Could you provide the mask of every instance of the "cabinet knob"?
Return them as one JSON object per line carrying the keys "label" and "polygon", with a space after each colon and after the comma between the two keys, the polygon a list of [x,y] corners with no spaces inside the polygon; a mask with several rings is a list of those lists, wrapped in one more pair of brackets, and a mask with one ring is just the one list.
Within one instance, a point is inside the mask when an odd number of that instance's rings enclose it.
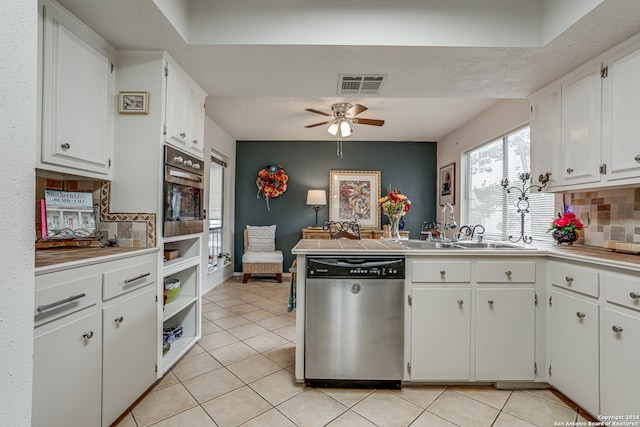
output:
{"label": "cabinet knob", "polygon": [[489,300],[487,301],[490,306],[493,306],[494,302],[494,300]]}
{"label": "cabinet knob", "polygon": [[573,171],[573,168],[570,168],[570,167],[566,169],[566,172],[569,174],[573,173],[574,169]]}
{"label": "cabinet knob", "polygon": [[579,319],[582,319],[586,317],[586,314],[582,312],[577,312],[576,314]]}
{"label": "cabinet knob", "polygon": [[193,145],[197,145],[198,144],[198,140],[197,139],[192,141]]}
{"label": "cabinet knob", "polygon": [[185,132],[182,132],[178,135],[182,138],[185,138],[186,137],[186,133]]}
{"label": "cabinet knob", "polygon": [[621,333],[623,330],[623,328],[619,326],[614,325],[613,324],[612,329],[615,333]]}
{"label": "cabinet knob", "polygon": [[574,280],[574,278],[570,276],[566,276],[565,279],[568,284],[571,285]]}
{"label": "cabinet knob", "polygon": [[70,149],[70,144],[68,143],[63,143],[59,146],[64,150],[65,150],[65,151]]}
{"label": "cabinet knob", "polygon": [[630,294],[629,294],[632,299],[640,299],[640,293],[636,292],[630,292]]}
{"label": "cabinet knob", "polygon": [[85,332],[82,336],[84,339],[89,340],[93,338],[94,334],[93,330],[88,332]]}
{"label": "cabinet knob", "polygon": [[507,271],[505,271],[505,275],[508,277],[511,277],[512,276],[512,272],[509,270]]}
{"label": "cabinet knob", "polygon": [[458,305],[461,307],[463,305],[464,301],[460,299],[458,300],[457,301]]}
{"label": "cabinet knob", "polygon": [[446,273],[446,271],[445,270],[441,270],[440,273],[443,277]]}
{"label": "cabinet knob", "polygon": [[640,162],[640,155],[636,155],[634,158],[634,160]]}
{"label": "cabinet knob", "polygon": [[123,316],[118,316],[120,317],[116,317],[114,320],[117,324],[121,324],[122,323],[124,319]]}

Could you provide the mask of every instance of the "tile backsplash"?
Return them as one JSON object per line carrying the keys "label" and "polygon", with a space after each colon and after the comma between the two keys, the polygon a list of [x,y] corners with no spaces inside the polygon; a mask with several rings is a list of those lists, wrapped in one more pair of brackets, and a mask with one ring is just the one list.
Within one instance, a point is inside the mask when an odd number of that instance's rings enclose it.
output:
{"label": "tile backsplash", "polygon": [[605,241],[632,242],[640,242],[640,188],[629,188],[627,189],[610,189],[595,191],[568,193],[563,195],[565,210],[573,211],[584,225],[579,243],[594,246],[602,246]]}

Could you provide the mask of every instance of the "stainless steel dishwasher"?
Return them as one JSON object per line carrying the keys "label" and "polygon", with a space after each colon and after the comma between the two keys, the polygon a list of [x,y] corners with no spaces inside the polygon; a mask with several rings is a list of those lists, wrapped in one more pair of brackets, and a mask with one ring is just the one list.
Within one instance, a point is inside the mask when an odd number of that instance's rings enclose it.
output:
{"label": "stainless steel dishwasher", "polygon": [[307,259],[305,306],[305,381],[308,386],[333,387],[400,388],[403,375],[404,333],[404,290],[405,262],[404,257],[373,256],[359,257],[314,256]]}

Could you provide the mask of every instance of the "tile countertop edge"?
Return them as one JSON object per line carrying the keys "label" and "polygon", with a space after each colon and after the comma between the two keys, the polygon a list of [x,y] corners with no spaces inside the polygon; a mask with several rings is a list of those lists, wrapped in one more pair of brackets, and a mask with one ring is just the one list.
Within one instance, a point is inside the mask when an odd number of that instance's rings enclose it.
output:
{"label": "tile countertop edge", "polygon": [[[574,245],[575,246],[552,246],[512,250],[500,249],[411,249],[397,245],[390,246],[386,244],[376,247],[367,247],[363,246],[355,247],[356,243],[349,243],[347,247],[320,247],[321,240],[315,239],[303,239],[290,252],[295,255],[315,255],[330,254],[339,251],[346,254],[362,254],[363,251],[371,255],[387,255],[391,253],[406,255],[425,255],[458,256],[466,254],[476,256],[480,255],[491,256],[501,255],[506,256],[545,256],[554,259],[563,259],[577,261],[581,261],[604,266],[622,268],[633,271],[640,272],[640,255],[610,252],[603,248]],[[312,244],[312,240],[318,241]]]}
{"label": "tile countertop edge", "polygon": [[[42,260],[41,254],[36,253],[36,261],[35,276],[86,266],[97,264],[129,257],[158,252],[161,247],[141,248],[119,247],[121,248],[102,248],[92,251],[91,255],[87,256],[67,262],[53,263]],[[42,251],[47,251],[47,255],[55,256],[56,249],[45,249]],[[104,250],[104,254],[97,253]],[[66,249],[59,249],[62,251],[68,250]]]}

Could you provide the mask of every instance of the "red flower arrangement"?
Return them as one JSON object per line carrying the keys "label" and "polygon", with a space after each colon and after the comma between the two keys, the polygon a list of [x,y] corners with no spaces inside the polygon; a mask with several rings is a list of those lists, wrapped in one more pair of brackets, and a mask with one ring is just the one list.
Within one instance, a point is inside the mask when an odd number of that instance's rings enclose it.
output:
{"label": "red flower arrangement", "polygon": [[378,203],[381,208],[383,213],[389,217],[395,215],[399,216],[403,216],[409,211],[411,206],[411,202],[408,197],[400,193],[398,189],[393,190],[389,187],[387,195],[379,199]]}
{"label": "red flower arrangement", "polygon": [[573,212],[567,212],[563,214],[565,215],[558,214],[558,218],[553,222],[548,231],[559,230],[564,233],[569,232],[574,232],[583,228],[583,224],[578,220]]}
{"label": "red flower arrangement", "polygon": [[288,177],[280,165],[274,166],[268,166],[259,171],[256,180],[256,185],[258,189],[258,193],[257,197],[259,198],[261,193],[264,197],[269,211],[269,207],[268,200],[274,198],[281,196],[288,188]]}

